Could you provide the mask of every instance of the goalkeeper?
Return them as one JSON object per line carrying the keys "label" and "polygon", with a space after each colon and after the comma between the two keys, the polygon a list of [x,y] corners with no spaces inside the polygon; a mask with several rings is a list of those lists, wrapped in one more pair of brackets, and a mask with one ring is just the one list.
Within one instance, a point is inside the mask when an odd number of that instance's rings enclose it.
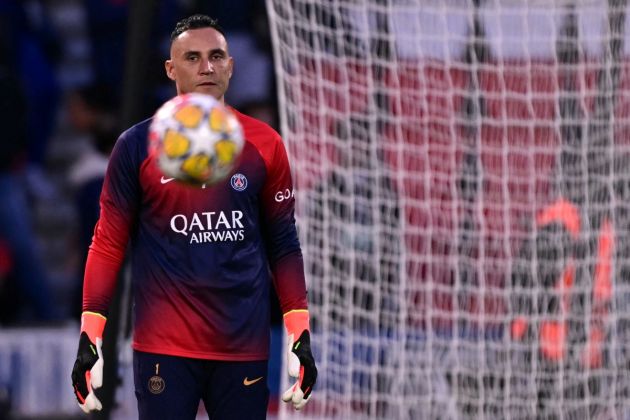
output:
{"label": "goalkeeper", "polygon": [[[81,408],[86,412],[102,409],[94,392],[102,383],[103,360],[102,337],[118,273],[127,252],[131,261],[134,325],[134,382],[140,419],[195,419],[200,400],[212,419],[265,419],[269,395],[267,380],[270,318],[269,297],[272,280],[278,295],[288,336],[289,373],[298,379],[281,397],[296,409],[301,409],[308,400],[316,380],[317,372],[310,347],[309,322],[302,255],[295,226],[293,188],[286,152],[280,136],[266,124],[235,111],[243,127],[247,141],[239,164],[231,178],[203,188],[186,186],[163,176],[147,152],[147,135],[150,119],[136,124],[120,136],[111,155],[100,200],[101,210],[86,263],[83,290],[83,311],[77,356],[71,376],[75,394]],[[178,22],[171,36],[170,58],[165,63],[166,74],[174,83],[178,94],[193,92],[210,94],[222,102],[234,67],[223,32],[214,19],[204,15],[195,15]]]}

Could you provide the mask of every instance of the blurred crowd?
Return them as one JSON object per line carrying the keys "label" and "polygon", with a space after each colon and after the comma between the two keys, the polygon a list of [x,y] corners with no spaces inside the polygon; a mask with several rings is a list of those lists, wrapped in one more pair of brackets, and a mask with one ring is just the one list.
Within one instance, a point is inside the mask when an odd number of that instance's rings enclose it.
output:
{"label": "blurred crowd", "polygon": [[235,71],[226,99],[231,106],[267,122],[277,129],[277,114],[271,50],[264,0],[199,1],[183,0],[154,0],[148,45],[143,46],[143,55],[129,58],[127,47],[131,30],[138,22],[129,18],[133,1],[127,0],[0,0],[0,124],[3,136],[0,146],[0,326],[11,326],[56,323],[79,318],[83,265],[99,210],[98,200],[109,154],[119,134],[126,128],[121,113],[124,97],[123,86],[128,86],[128,59],[137,60],[143,78],[142,109],[133,110],[135,114],[147,119],[165,101],[176,93],[164,73],[163,62],[168,57],[171,31],[178,20],[193,13],[205,13],[217,18],[226,32],[231,54],[235,61]]}

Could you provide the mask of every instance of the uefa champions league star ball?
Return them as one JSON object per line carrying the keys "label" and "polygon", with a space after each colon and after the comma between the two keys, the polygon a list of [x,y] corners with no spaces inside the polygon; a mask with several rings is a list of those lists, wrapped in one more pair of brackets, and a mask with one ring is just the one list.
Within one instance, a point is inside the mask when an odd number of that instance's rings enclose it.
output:
{"label": "uefa champions league star ball", "polygon": [[228,177],[238,162],[245,143],[242,127],[237,118],[231,111],[212,96],[198,93],[189,93],[180,95],[164,103],[154,115],[149,131],[149,147],[157,162],[159,168],[164,175],[185,183],[195,185],[211,185]]}

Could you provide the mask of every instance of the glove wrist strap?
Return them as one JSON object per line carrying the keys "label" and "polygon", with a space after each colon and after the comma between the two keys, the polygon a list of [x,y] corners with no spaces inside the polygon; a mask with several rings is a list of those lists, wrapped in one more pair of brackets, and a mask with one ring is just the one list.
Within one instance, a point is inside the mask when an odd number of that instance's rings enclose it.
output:
{"label": "glove wrist strap", "polygon": [[298,338],[304,330],[309,330],[309,313],[307,309],[302,309],[298,310],[292,310],[284,314],[284,323],[288,336],[293,335],[294,339]]}
{"label": "glove wrist strap", "polygon": [[102,315],[98,313],[94,312],[89,312],[87,311],[82,313],[81,320],[81,332],[85,332],[92,343],[96,343],[96,338],[103,338],[103,332],[106,322],[106,318]]}

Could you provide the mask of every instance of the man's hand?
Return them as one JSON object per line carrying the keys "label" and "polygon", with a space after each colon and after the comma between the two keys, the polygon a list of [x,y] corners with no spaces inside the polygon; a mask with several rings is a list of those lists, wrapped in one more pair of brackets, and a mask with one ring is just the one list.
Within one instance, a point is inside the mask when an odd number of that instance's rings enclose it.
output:
{"label": "man's hand", "polygon": [[[285,325],[287,330],[288,338],[287,358],[289,375],[298,379],[292,386],[283,393],[282,398],[283,402],[291,402],[296,410],[300,410],[307,403],[317,378],[317,371],[310,346],[310,335],[308,327],[308,311],[293,311],[285,314]],[[299,331],[299,336],[296,340],[296,335]]]}
{"label": "man's hand", "polygon": [[94,390],[102,386],[103,376],[103,370],[102,335],[106,319],[102,315],[88,312],[84,312],[82,316],[81,331],[76,360],[71,375],[74,392],[80,407],[86,413],[96,410],[101,410],[102,405],[94,393]]}

